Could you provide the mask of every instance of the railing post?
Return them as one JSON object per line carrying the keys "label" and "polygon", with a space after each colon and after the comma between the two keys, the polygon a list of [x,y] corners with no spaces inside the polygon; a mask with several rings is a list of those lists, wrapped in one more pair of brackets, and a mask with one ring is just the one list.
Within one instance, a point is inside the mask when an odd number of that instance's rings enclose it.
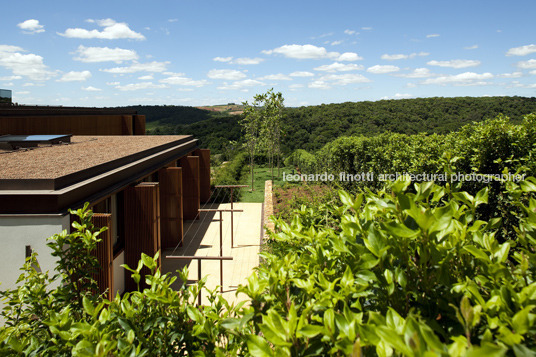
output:
{"label": "railing post", "polygon": [[[198,263],[198,282],[202,279],[201,266],[201,259],[197,259]],[[202,290],[200,289],[199,288],[198,299],[198,306],[201,306],[201,294]]]}

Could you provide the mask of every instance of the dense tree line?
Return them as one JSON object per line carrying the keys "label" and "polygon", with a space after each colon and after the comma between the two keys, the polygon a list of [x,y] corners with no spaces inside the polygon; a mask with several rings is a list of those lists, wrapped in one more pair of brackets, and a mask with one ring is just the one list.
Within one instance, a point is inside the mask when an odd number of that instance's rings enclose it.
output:
{"label": "dense tree line", "polygon": [[[493,118],[500,114],[507,115],[514,123],[521,122],[523,115],[536,111],[536,98],[514,97],[455,97],[451,98],[435,97],[411,99],[351,102],[284,109],[282,119],[283,125],[282,150],[284,154],[289,154],[297,149],[312,151],[317,150],[338,137],[359,135],[372,136],[388,131],[401,134],[430,133],[445,134],[459,129],[467,124]],[[231,140],[241,141],[242,135],[239,123],[240,117],[222,113],[217,113],[190,107],[168,106],[140,106],[131,108],[137,109],[139,113],[147,115],[147,122],[158,121],[159,126],[149,134],[191,134],[200,140],[201,145],[220,153]]]}

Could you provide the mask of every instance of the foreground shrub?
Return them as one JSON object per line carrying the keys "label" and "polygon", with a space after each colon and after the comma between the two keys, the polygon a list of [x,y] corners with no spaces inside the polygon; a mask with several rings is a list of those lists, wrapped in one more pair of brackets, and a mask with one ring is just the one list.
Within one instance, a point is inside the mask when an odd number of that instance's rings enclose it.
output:
{"label": "foreground shrub", "polygon": [[[220,168],[217,172],[214,181],[214,185],[236,185],[243,184],[247,173],[247,162],[248,160],[247,153],[243,152],[238,154],[229,162]],[[230,202],[231,196],[231,190],[227,188],[213,188],[214,195],[211,199],[215,202]],[[233,192],[233,201],[236,202],[240,199],[241,190],[234,189]]]}
{"label": "foreground shrub", "polygon": [[249,347],[263,349],[269,356],[268,346],[274,346],[277,355],[359,355],[360,350],[366,355],[444,356],[483,355],[532,355],[536,345],[536,281],[536,199],[536,180],[532,179],[517,185],[510,182],[506,191],[520,211],[515,240],[500,243],[495,236],[501,225],[500,218],[487,221],[476,220],[476,209],[488,202],[488,192],[485,188],[474,195],[430,183],[412,184],[408,181],[398,181],[385,191],[360,193],[356,197],[342,192],[343,211],[340,217],[340,232],[311,223],[324,213],[310,209],[311,218],[297,213],[292,222],[278,221],[276,227],[280,232],[272,236],[272,244],[288,249],[273,249],[274,254],[264,254],[265,264],[242,290],[249,292],[258,327],[264,337],[250,337]]}
{"label": "foreground shrub", "polygon": [[[331,219],[337,220],[338,227],[326,227],[318,217],[326,213],[308,208],[296,213],[291,223],[277,220],[277,232],[271,235],[273,247],[286,247],[262,254],[265,262],[239,289],[251,300],[246,304],[230,305],[213,290],[207,306],[195,307],[193,303],[203,287],[204,281],[174,291],[171,287],[176,278],[159,272],[155,258],[143,255],[137,269],[127,267],[136,283],[144,278],[149,287],[108,301],[87,291],[73,295],[60,288],[51,288],[52,278],[36,269],[35,254],[24,265],[19,288],[1,293],[7,304],[1,316],[8,322],[0,330],[0,355],[121,356],[185,356],[320,356],[370,356],[531,356],[536,348],[536,189],[536,179],[531,178],[518,184],[507,183],[505,194],[517,208],[518,222],[513,239],[502,242],[495,237],[501,225],[500,217],[485,221],[477,219],[476,211],[488,203],[488,189],[484,188],[474,195],[458,190],[458,186],[417,183],[401,180],[375,193],[368,191],[353,195],[340,191],[341,205],[331,206]],[[93,247],[99,236],[87,223],[91,213],[82,210],[77,232],[71,235],[61,234],[66,241],[80,238]],[[79,249],[76,254],[81,259],[88,258],[90,250]],[[60,250],[58,270],[68,263]],[[152,273],[142,278],[140,272],[145,265]],[[187,280],[187,271],[178,273],[183,282]]]}

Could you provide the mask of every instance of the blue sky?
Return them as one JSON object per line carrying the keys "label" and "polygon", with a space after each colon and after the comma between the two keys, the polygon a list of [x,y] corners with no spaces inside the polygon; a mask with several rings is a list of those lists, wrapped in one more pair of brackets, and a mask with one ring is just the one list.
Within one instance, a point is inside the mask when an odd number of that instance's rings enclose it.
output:
{"label": "blue sky", "polygon": [[189,1],[175,0],[137,1],[62,1],[22,0],[11,2],[0,16],[0,88],[13,90],[13,100],[21,104],[37,104],[97,107],[144,104],[205,105],[239,103],[271,88],[283,92],[286,106],[295,106],[354,101],[440,96],[490,96],[501,95],[536,96],[536,0],[448,1],[314,1],[289,0],[283,1]]}

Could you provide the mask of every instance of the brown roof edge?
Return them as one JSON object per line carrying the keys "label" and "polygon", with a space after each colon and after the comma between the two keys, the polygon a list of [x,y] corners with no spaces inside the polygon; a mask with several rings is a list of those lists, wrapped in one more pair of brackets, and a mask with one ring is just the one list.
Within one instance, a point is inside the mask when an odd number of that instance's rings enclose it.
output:
{"label": "brown roof edge", "polygon": [[5,116],[27,116],[52,115],[56,116],[60,115],[117,115],[121,114],[128,115],[134,115],[138,114],[137,110],[124,108],[103,108],[81,107],[43,106],[31,106],[22,105],[18,106],[5,106],[0,107],[0,117]]}
{"label": "brown roof edge", "polygon": [[157,146],[126,156],[94,166],[69,174],[57,178],[39,179],[0,179],[0,190],[59,190],[97,175],[138,160],[174,146],[179,145],[194,140],[192,136],[185,136],[171,142]]}
{"label": "brown roof edge", "polygon": [[100,199],[120,190],[165,166],[171,162],[185,156],[197,147],[198,139],[190,141],[144,158],[82,181],[60,190],[46,192],[42,191],[31,192],[27,191],[0,191],[0,214],[51,214],[64,213],[70,208],[79,208],[86,202],[95,202]]}

